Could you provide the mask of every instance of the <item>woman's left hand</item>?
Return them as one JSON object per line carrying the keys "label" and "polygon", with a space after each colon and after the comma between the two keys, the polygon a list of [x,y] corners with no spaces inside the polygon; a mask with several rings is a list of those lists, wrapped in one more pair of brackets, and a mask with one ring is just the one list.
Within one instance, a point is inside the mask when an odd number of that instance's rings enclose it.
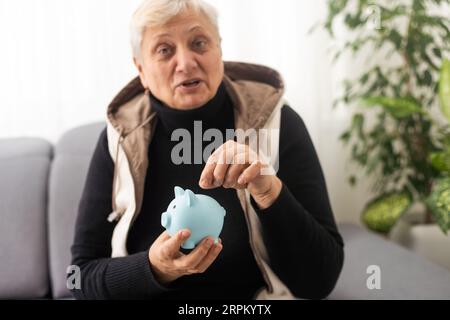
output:
{"label": "woman's left hand", "polygon": [[271,206],[279,196],[282,188],[282,182],[275,174],[269,175],[262,174],[262,170],[269,167],[269,164],[265,163],[249,146],[230,140],[217,149],[209,158],[200,178],[199,184],[202,189],[213,189],[223,186],[224,188],[247,189],[255,201],[258,205],[260,209],[265,209]]}

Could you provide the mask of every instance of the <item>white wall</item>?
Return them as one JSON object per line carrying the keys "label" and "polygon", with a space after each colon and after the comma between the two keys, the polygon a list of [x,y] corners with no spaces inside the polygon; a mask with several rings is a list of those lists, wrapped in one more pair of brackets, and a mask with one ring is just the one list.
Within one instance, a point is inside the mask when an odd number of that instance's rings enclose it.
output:
{"label": "white wall", "polygon": [[[120,88],[136,75],[131,59],[128,39],[128,27],[129,19],[140,0],[0,0],[0,137],[25,136],[39,136],[54,142],[68,129],[83,124],[104,119],[107,105]],[[275,68],[281,72],[287,83],[287,99],[306,122],[319,154],[326,176],[334,211],[339,221],[359,222],[359,212],[369,194],[362,188],[354,191],[346,183],[347,153],[337,139],[350,115],[345,109],[332,110],[332,102],[337,93],[337,81],[345,75],[347,69],[345,63],[332,68],[327,50],[330,46],[330,41],[324,32],[307,35],[309,28],[326,14],[325,1],[273,0],[210,0],[219,10],[225,60],[236,60],[264,64]]]}
{"label": "white wall", "polygon": [[0,120],[0,136],[14,136],[23,135],[40,136],[55,141],[66,129],[82,124],[104,118],[105,107],[118,89],[134,75],[128,43],[128,19],[139,1],[77,0],[0,0],[0,35],[2,49],[0,53],[0,97],[2,114]]}

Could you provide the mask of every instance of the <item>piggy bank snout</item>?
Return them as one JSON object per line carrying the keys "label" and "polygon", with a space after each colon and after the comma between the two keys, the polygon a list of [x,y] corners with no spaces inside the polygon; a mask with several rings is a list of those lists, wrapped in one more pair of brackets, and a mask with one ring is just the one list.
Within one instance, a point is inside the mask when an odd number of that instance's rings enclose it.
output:
{"label": "piggy bank snout", "polygon": [[166,212],[163,212],[161,216],[161,224],[164,228],[168,229],[170,226],[171,221],[171,217],[170,213]]}

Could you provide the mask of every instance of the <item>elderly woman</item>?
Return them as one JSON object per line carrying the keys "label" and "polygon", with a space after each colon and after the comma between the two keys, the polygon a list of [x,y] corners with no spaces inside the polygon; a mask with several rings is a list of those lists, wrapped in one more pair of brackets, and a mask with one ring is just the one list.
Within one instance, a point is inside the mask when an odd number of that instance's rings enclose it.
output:
{"label": "elderly woman", "polygon": [[[343,242],[335,224],[322,171],[315,151],[302,119],[283,101],[284,85],[278,72],[265,67],[240,63],[226,63],[222,61],[221,42],[215,9],[201,0],[146,0],[137,10],[132,19],[132,43],[135,63],[140,75],[124,88],[109,106],[107,127],[101,134],[92,159],[80,205],[72,253],[72,263],[81,268],[81,288],[73,291],[74,297],[82,299],[180,299],[325,298],[334,288],[343,264]],[[207,236],[192,250],[185,250],[180,247],[190,236],[190,230],[182,230],[171,236],[161,227],[161,216],[172,199],[174,185],[214,197],[227,211],[219,242]],[[175,161],[177,143],[173,133],[181,129],[195,137],[190,152],[205,148],[206,142],[194,132],[199,122],[203,131],[214,129],[225,137],[230,129],[256,130],[275,129],[279,132],[272,144],[277,147],[277,154],[268,159],[243,142],[230,138],[201,161]],[[279,167],[276,174],[263,173],[263,169]]]}

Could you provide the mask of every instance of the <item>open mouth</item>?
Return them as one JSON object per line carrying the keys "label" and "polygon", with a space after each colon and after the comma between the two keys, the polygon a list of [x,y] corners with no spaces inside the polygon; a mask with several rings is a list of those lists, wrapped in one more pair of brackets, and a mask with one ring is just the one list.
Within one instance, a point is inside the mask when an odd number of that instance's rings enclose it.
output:
{"label": "open mouth", "polygon": [[195,87],[199,85],[201,81],[199,80],[189,80],[191,81],[187,81],[181,84],[182,87],[189,88]]}

